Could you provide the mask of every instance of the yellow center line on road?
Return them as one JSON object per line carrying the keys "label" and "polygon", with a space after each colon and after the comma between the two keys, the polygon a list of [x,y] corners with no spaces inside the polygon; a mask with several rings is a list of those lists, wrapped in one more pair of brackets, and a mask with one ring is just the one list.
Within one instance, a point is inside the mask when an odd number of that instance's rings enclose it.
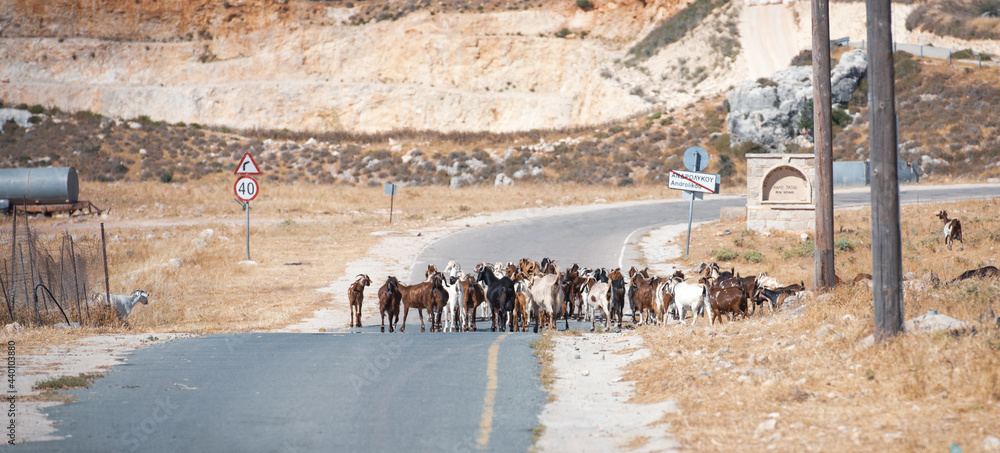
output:
{"label": "yellow center line on road", "polygon": [[500,342],[512,333],[506,333],[499,336],[493,343],[489,349],[488,353],[487,376],[488,379],[484,399],[483,409],[477,443],[477,450],[486,450],[489,444],[492,426],[496,392],[498,384],[497,371],[497,366],[499,346]]}

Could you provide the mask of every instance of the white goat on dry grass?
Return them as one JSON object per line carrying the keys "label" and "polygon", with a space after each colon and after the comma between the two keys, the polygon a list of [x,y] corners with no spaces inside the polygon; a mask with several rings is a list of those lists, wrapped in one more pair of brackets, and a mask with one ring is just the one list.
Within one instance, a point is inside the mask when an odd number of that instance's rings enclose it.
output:
{"label": "white goat on dry grass", "polygon": [[[141,290],[136,290],[127,295],[110,294],[110,305],[115,308],[119,316],[124,322],[127,318],[134,306],[138,303],[148,304],[148,292]],[[98,303],[107,303],[108,300],[105,294],[100,293],[96,293],[91,296]]]}

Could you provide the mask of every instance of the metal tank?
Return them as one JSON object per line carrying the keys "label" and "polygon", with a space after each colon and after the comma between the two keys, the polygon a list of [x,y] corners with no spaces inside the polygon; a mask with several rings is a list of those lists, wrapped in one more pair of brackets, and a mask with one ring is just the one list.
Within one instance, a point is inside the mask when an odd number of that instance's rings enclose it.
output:
{"label": "metal tank", "polygon": [[41,204],[74,203],[78,202],[79,188],[78,176],[75,169],[71,167],[48,167],[46,168],[24,168],[0,169],[0,200],[9,200],[9,204]]}

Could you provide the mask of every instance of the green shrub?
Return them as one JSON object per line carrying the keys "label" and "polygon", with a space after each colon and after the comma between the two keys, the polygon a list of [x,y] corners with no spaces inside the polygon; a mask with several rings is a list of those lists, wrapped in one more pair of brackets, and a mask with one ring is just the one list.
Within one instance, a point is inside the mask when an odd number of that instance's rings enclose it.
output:
{"label": "green shrub", "polygon": [[30,112],[28,113],[37,114],[35,115],[44,113],[45,109],[43,106],[35,104],[26,109]]}
{"label": "green shrub", "polygon": [[661,112],[656,112],[647,117],[651,120],[655,120],[660,118],[662,114]]}
{"label": "green shrub", "polygon": [[172,171],[164,171],[159,174],[159,179],[161,183],[170,183],[173,179],[173,175]]}
{"label": "green shrub", "polygon": [[843,128],[850,124],[853,120],[849,113],[848,113],[842,109],[833,109],[832,114],[832,121],[833,125],[838,127]]}
{"label": "green shrub", "polygon": [[566,28],[564,28],[557,32],[555,36],[559,38],[564,38],[572,33],[571,32],[571,31]]}
{"label": "green shrub", "polygon": [[807,130],[811,134],[814,126],[813,113],[813,101],[809,100],[804,103],[800,111],[800,117],[798,123],[799,130]]}
{"label": "green shrub", "polygon": [[714,254],[714,259],[717,261],[729,261],[737,259],[740,256],[738,252],[732,249],[728,248],[723,248],[725,249],[717,250]]}
{"label": "green shrub", "polygon": [[778,83],[768,78],[759,78],[756,82],[759,86],[764,87],[777,87]]}
{"label": "green shrub", "polygon": [[813,240],[808,240],[782,252],[782,258],[785,259],[795,258],[808,256],[813,254],[815,250],[815,244]]}
{"label": "green shrub", "polygon": [[721,154],[719,157],[719,163],[717,171],[723,178],[727,178],[732,175],[736,173],[736,168],[735,163],[729,155],[725,154]]}
{"label": "green shrub", "polygon": [[115,166],[114,171],[117,173],[122,174],[126,174],[129,170],[129,168],[123,164],[120,163]]}
{"label": "green shrub", "polygon": [[758,263],[762,262],[765,258],[763,254],[755,250],[751,250],[744,253],[743,257],[746,262],[751,263]]}
{"label": "green shrub", "polygon": [[836,240],[834,246],[837,251],[850,252],[854,251],[855,245],[850,239],[845,238],[841,238]]}
{"label": "green shrub", "polygon": [[617,125],[610,127],[609,130],[608,129],[609,134],[613,135],[623,131],[625,127],[618,125]]}
{"label": "green shrub", "polygon": [[57,390],[77,388],[85,388],[89,387],[94,379],[103,377],[102,373],[81,373],[77,376],[63,376],[50,379],[36,383],[33,387],[34,390]]}
{"label": "green shrub", "polygon": [[594,8],[594,4],[589,0],[576,0],[576,5],[580,8],[586,11],[592,10]]}

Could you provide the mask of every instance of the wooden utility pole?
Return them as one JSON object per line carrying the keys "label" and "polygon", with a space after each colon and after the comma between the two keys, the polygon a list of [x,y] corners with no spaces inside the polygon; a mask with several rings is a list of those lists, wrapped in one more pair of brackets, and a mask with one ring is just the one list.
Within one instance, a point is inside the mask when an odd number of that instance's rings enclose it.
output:
{"label": "wooden utility pole", "polygon": [[893,52],[891,28],[891,9],[890,0],[867,0],[868,73],[869,99],[868,105],[870,113],[869,141],[871,157],[872,255],[875,337],[877,341],[882,342],[903,331],[901,233],[897,165]]}
{"label": "wooden utility pole", "polygon": [[834,256],[832,147],[832,128],[831,73],[829,17],[829,0],[812,0],[812,56],[814,103],[813,107],[814,139],[814,150],[816,158],[816,194],[815,273],[815,288],[820,289],[830,289],[835,281]]}

